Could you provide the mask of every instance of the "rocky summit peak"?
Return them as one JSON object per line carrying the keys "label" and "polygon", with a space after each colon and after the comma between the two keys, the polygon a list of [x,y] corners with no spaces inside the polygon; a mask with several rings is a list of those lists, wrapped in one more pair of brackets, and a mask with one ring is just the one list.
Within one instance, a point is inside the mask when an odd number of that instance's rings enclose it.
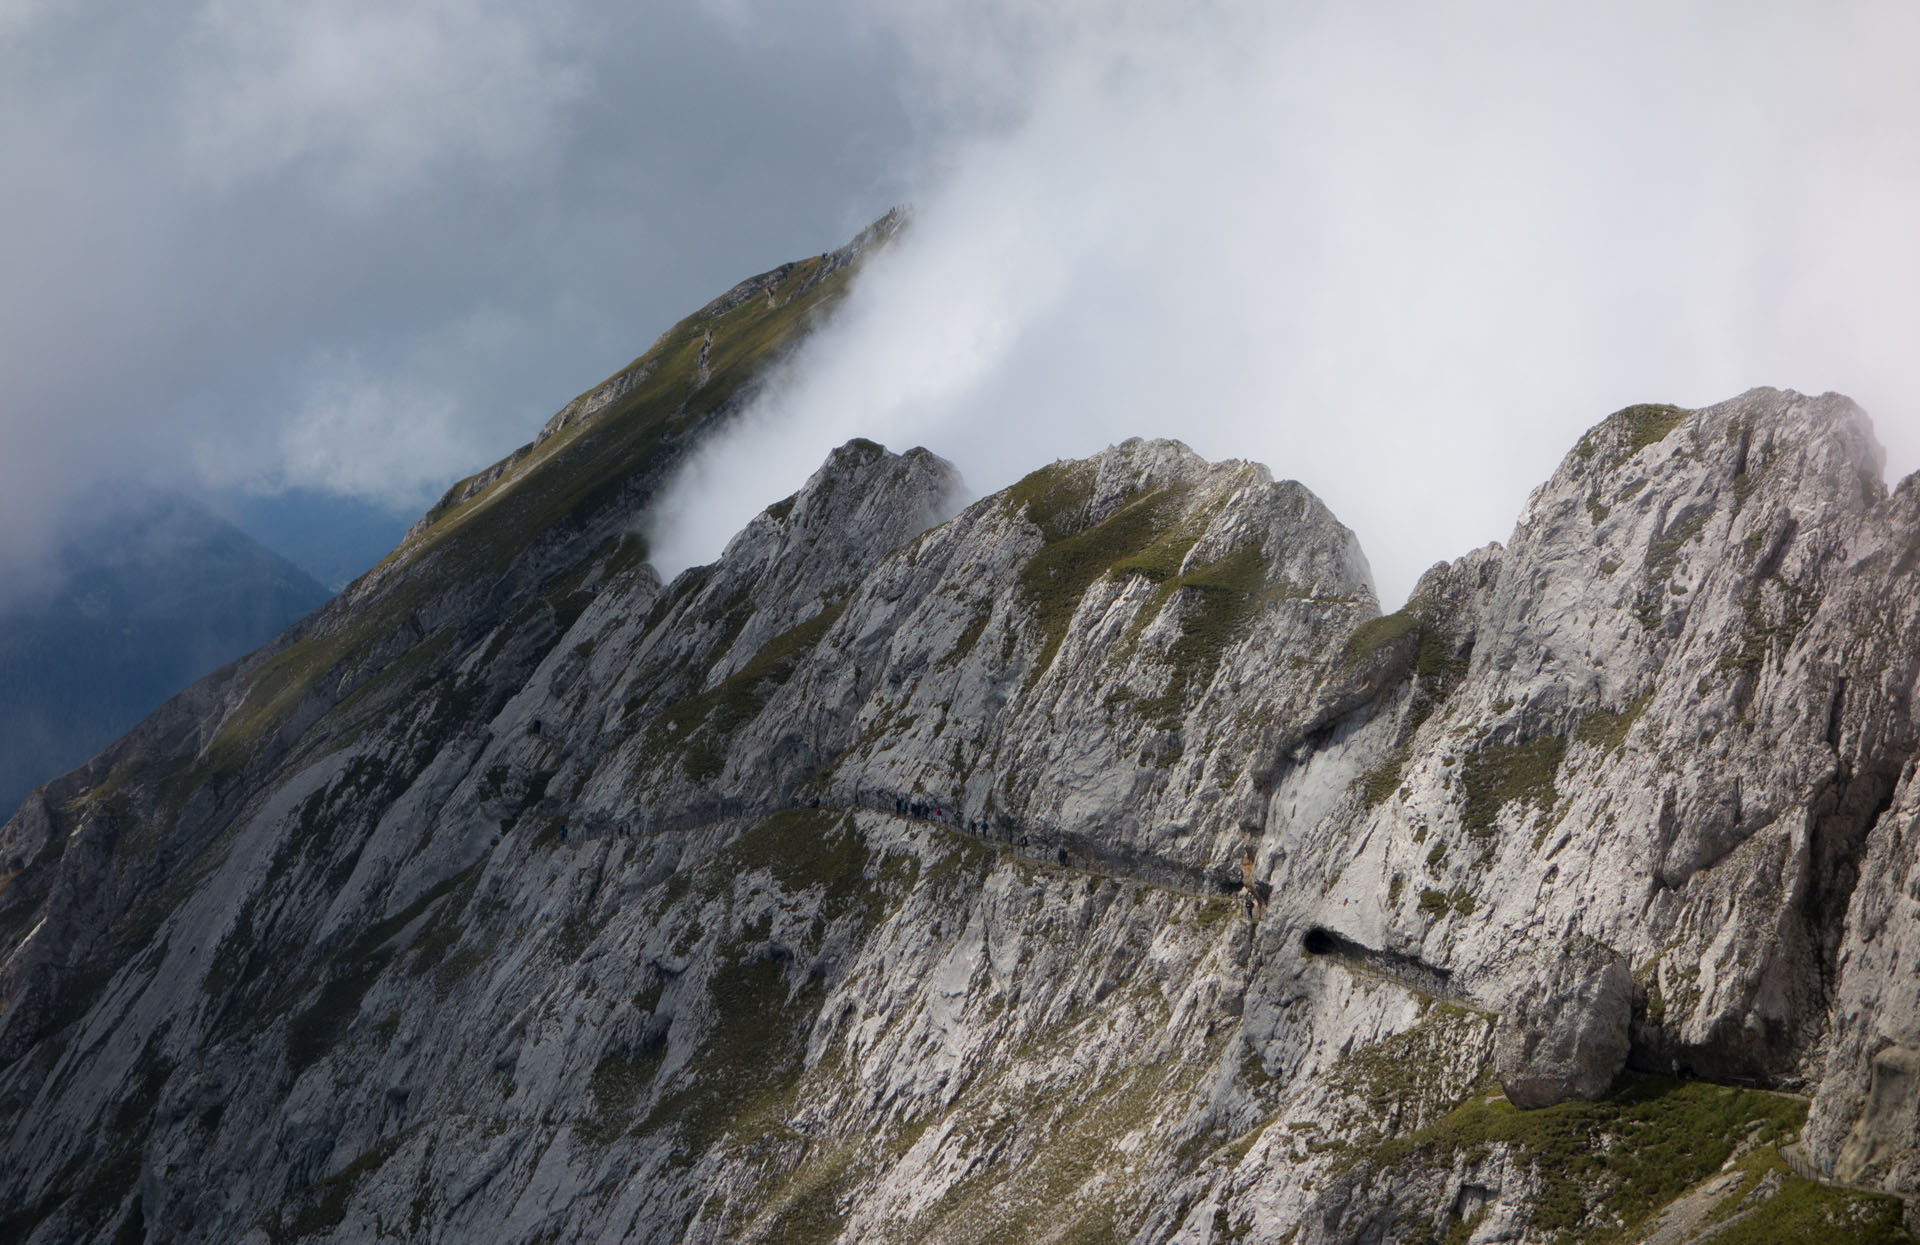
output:
{"label": "rocky summit peak", "polygon": [[859,260],[834,252],[710,305],[503,464],[454,489],[384,566],[271,647],[201,682],[90,764],[37,792],[0,831],[0,1225],[22,1241],[111,1240],[981,1241],[1480,1240],[1905,1239],[1900,1198],[1920,1193],[1913,835],[1920,830],[1920,512],[1910,480],[1889,503],[1867,421],[1845,399],[1756,390],[1709,408],[1631,407],[1598,424],[1527,504],[1512,537],[1433,568],[1404,609],[1381,616],[1357,540],[1304,486],[1154,439],[1051,464],[965,507],[950,463],[854,439],[702,566],[662,583],[635,537],[670,469],[732,416]]}

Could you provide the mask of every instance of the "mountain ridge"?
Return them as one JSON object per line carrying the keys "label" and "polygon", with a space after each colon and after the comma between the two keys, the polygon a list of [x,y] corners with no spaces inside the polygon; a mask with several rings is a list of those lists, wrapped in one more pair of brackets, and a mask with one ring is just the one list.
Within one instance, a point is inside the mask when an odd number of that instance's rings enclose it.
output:
{"label": "mountain ridge", "polygon": [[[1526,503],[1511,539],[1430,569],[1403,610],[1381,615],[1358,542],[1308,490],[1249,463],[1207,463],[1176,442],[1133,440],[958,508],[952,465],[856,440],[743,528],[716,562],[660,582],[630,529],[685,443],[720,425],[860,259],[844,252],[746,281],[559,415],[536,443],[453,490],[388,561],[275,645],[185,694],[92,765],[41,791],[0,832],[1,1200],[20,1239],[429,1239],[1132,1240],[1583,1239],[1639,1233],[1715,1206],[1776,1234],[1802,1214],[1862,1239],[1903,1239],[1897,1200],[1920,1186],[1902,1079],[1920,1042],[1899,961],[1916,936],[1899,848],[1917,818],[1920,476],[1885,489],[1867,420],[1847,399],[1757,389],[1710,408],[1630,407],[1595,426]],[[1593,1102],[1541,1062],[1550,1107],[1516,1113],[1499,1096],[1493,1049],[1513,1033],[1592,1062],[1615,1089]],[[1625,990],[1592,991],[1570,970],[1593,947]]]}

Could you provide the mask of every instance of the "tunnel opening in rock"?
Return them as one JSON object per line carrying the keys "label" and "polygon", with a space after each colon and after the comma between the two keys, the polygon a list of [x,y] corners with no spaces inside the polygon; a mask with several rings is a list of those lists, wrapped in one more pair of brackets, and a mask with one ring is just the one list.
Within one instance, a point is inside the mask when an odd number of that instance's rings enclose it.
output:
{"label": "tunnel opening in rock", "polygon": [[1451,987],[1449,970],[1424,963],[1417,958],[1402,952],[1372,948],[1327,927],[1313,926],[1306,930],[1300,940],[1301,951],[1308,956],[1328,959],[1341,965],[1391,979],[1420,992],[1440,997],[1462,997]]}

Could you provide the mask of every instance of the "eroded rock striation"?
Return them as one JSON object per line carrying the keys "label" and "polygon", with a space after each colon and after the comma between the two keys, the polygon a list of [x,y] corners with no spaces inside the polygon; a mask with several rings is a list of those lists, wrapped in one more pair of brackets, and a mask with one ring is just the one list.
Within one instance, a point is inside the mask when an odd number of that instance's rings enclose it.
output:
{"label": "eroded rock striation", "polygon": [[36,793],[0,834],[0,1223],[18,1239],[231,1240],[1538,1240],[1680,1223],[1710,1177],[1747,1221],[1813,1212],[1838,1233],[1901,1232],[1899,1195],[1920,1190],[1910,883],[1920,657],[1920,479],[1887,493],[1869,424],[1846,398],[1757,390],[1704,410],[1632,407],[1596,425],[1530,500],[1510,541],[1433,568],[1404,610],[1381,616],[1355,539],[1305,487],[1165,441],[1130,441],[964,506],[956,472],[936,455],[851,441],[705,566],[661,583],[634,533],[665,473],[748,398],[886,229],[850,249],[757,277],[668,333],[646,357],[557,416],[535,444],[450,493],[385,564],[269,648],[195,686],[89,765]]}

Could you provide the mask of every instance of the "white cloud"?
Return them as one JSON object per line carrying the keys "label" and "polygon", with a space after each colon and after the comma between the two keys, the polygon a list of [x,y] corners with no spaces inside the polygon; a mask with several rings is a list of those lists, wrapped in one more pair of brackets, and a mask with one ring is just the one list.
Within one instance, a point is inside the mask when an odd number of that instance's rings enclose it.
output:
{"label": "white cloud", "polygon": [[570,5],[542,5],[538,10],[491,0],[208,0],[198,16],[199,56],[206,69],[186,98],[185,143],[205,175],[220,183],[306,165],[326,192],[351,202],[417,189],[450,164],[471,162],[517,176],[537,175],[541,150],[586,85],[578,19]]}
{"label": "white cloud", "polygon": [[842,322],[764,410],[760,445],[740,442],[705,467],[731,493],[679,528],[683,558],[709,557],[747,511],[785,493],[847,435],[929,444],[988,489],[1057,454],[1085,454],[1128,434],[1180,435],[1208,455],[1255,457],[1309,484],[1360,532],[1389,597],[1426,563],[1504,534],[1519,503],[1587,423],[1629,400],[1713,401],[1757,382],[1848,391],[1875,412],[1897,468],[1920,464],[1920,307],[1918,9],[1882,4],[1605,5],[1588,11],[1481,3],[1301,5],[1145,0],[830,0],[806,10],[755,0],[647,7],[578,0],[534,7],[494,0],[161,0],[127,9],[0,0],[0,145],[10,174],[0,233],[13,241],[0,298],[0,578],[75,497],[83,509],[103,478],[325,483],[393,503],[506,452],[576,391],[619,366],[666,324],[743,274],[827,246],[918,184],[919,226],[863,283]]}
{"label": "white cloud", "polygon": [[948,453],[977,487],[996,488],[1056,455],[1088,453],[1130,434],[1178,436],[1212,457],[1253,457],[1315,489],[1361,535],[1390,608],[1428,564],[1506,535],[1521,502],[1592,421],[1633,400],[1707,404],[1757,384],[1849,392],[1875,413],[1897,468],[1920,467],[1920,358],[1904,345],[1920,325],[1920,197],[1920,78],[1907,63],[1915,19],[1899,7],[1864,4],[1812,13],[1784,7],[1618,6],[1579,15],[1469,4],[1270,7],[1059,6],[1008,36],[981,34],[958,7],[918,7],[893,27],[924,62],[939,101],[967,82],[1013,92],[999,117],[932,167],[915,227],[869,271],[841,316],[751,419],[676,489],[656,544],[664,563],[706,560],[755,508],[795,487],[832,445],[854,434]]}
{"label": "white cloud", "polygon": [[280,431],[276,469],[270,479],[255,481],[258,486],[273,488],[308,488],[353,496],[398,510],[425,505],[467,461],[470,453],[456,404],[444,394],[410,388],[369,374],[353,362],[334,362],[323,366],[328,378],[307,384],[308,402]]}
{"label": "white cloud", "polygon": [[[736,31],[694,7],[572,0],[529,7],[500,0],[157,0],[134,6],[0,0],[0,151],[8,177],[0,206],[0,488],[0,582],[44,551],[58,514],[85,510],[118,479],[185,488],[328,483],[401,506],[521,444],[571,395],[624,363],[665,325],[745,273],[818,248],[898,196],[879,187],[907,135],[885,54],[799,13]],[[386,427],[375,411],[407,416]]]}
{"label": "white cloud", "polygon": [[50,7],[46,0],[0,0],[0,43],[15,36],[25,30]]}

